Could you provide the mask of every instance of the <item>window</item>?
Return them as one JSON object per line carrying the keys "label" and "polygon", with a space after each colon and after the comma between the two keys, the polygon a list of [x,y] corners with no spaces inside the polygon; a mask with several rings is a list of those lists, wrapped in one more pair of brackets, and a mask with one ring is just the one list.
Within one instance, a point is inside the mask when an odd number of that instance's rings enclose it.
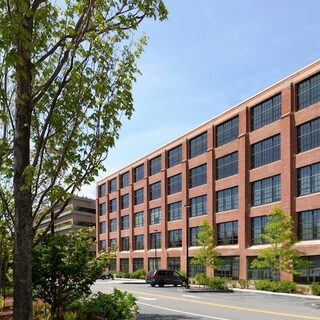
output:
{"label": "window", "polygon": [[228,143],[238,138],[239,133],[238,124],[238,116],[235,117],[221,124],[216,127],[216,146],[218,147]]}
{"label": "window", "polygon": [[127,258],[121,258],[120,261],[120,271],[123,272],[129,272],[129,259]]}
{"label": "window", "polygon": [[144,259],[142,258],[133,258],[133,271],[135,271],[139,270],[144,269]]}
{"label": "window", "polygon": [[305,108],[320,101],[320,73],[319,73],[305,80],[297,85],[297,110],[300,110]]}
{"label": "window", "polygon": [[182,230],[180,229],[176,229],[178,230],[172,230],[168,231],[168,246],[169,248],[178,247],[182,247]]}
{"label": "window", "polygon": [[151,233],[150,236],[150,249],[156,249],[161,248],[161,232],[154,232],[156,233]]}
{"label": "window", "polygon": [[190,179],[189,182],[190,188],[196,187],[207,183],[207,174],[206,169],[207,171],[207,165],[205,164],[202,165],[189,170],[190,175]]}
{"label": "window", "polygon": [[258,129],[264,126],[276,121],[280,119],[281,115],[281,94],[279,94],[251,108],[250,112],[251,116],[251,131],[257,130]]}
{"label": "window", "polygon": [[206,269],[205,265],[199,264],[193,264],[191,263],[193,258],[194,257],[190,257],[189,259],[188,268],[189,273],[189,277],[195,277],[196,274],[201,273],[206,273]]}
{"label": "window", "polygon": [[123,188],[129,185],[129,172],[127,172],[121,175],[121,187]]}
{"label": "window", "polygon": [[252,206],[257,206],[278,201],[280,201],[281,198],[280,189],[281,182],[280,175],[276,175],[276,176],[271,177],[253,182],[252,181],[251,186]]}
{"label": "window", "polygon": [[142,188],[140,189],[138,189],[134,191],[134,205],[142,204],[144,201],[144,189]]}
{"label": "window", "polygon": [[148,270],[151,270],[158,269],[159,266],[161,266],[161,259],[159,258],[148,258]]}
{"label": "window", "polygon": [[99,233],[102,234],[106,233],[106,222],[104,221],[102,222],[100,222],[99,225]]}
{"label": "window", "polygon": [[109,201],[109,211],[112,212],[117,211],[117,199],[115,198],[110,200]]}
{"label": "window", "polygon": [[315,148],[320,147],[320,118],[316,119],[298,126],[297,130],[298,140],[298,153],[302,152]]}
{"label": "window", "polygon": [[206,152],[207,150],[207,132],[204,132],[204,133],[192,139],[190,139],[189,144],[189,158],[193,158],[197,156]]}
{"label": "window", "polygon": [[159,224],[161,221],[161,207],[156,207],[158,208],[154,208],[150,210],[150,222],[151,226],[153,224]]}
{"label": "window", "polygon": [[135,250],[143,250],[144,248],[144,235],[136,235],[135,238]]}
{"label": "window", "polygon": [[167,268],[171,270],[179,271],[181,268],[180,261],[180,257],[168,257],[167,260]]}
{"label": "window", "polygon": [[112,259],[110,260],[109,269],[111,271],[116,271],[116,259]]}
{"label": "window", "polygon": [[238,187],[234,187],[226,189],[216,192],[216,211],[218,212],[231,210],[239,208],[238,207]]}
{"label": "window", "polygon": [[306,211],[298,213],[298,232],[299,240],[311,240],[320,239],[320,209],[316,210],[314,210]]}
{"label": "window", "polygon": [[149,188],[150,196],[150,200],[154,200],[160,198],[161,196],[161,183],[160,181],[150,185],[149,187],[150,189]]}
{"label": "window", "polygon": [[208,214],[207,213],[207,195],[203,195],[201,196],[195,197],[190,199],[190,203],[189,214],[190,217],[194,217],[204,215]]}
{"label": "window", "polygon": [[115,178],[111,180],[110,179],[109,186],[109,192],[111,193],[116,191],[117,189],[117,179]]}
{"label": "window", "polygon": [[124,194],[126,195],[122,195],[121,198],[121,209],[125,209],[129,207],[129,194]]}
{"label": "window", "polygon": [[306,284],[310,284],[314,282],[320,282],[320,255],[316,256],[303,257],[301,258],[307,261],[308,261],[310,265],[309,268],[305,269],[300,269],[299,272],[300,274],[294,276],[294,282]]}
{"label": "window", "polygon": [[125,230],[129,229],[129,215],[125,215],[127,216],[122,216],[121,219],[121,230]]}
{"label": "window", "polygon": [[280,134],[277,135],[259,142],[252,145],[251,148],[251,169],[255,168],[280,160]]}
{"label": "window", "polygon": [[175,166],[181,163],[182,159],[182,146],[180,145],[168,151],[168,168]]}
{"label": "window", "polygon": [[259,280],[263,279],[274,280],[280,280],[280,275],[279,271],[275,271],[274,279],[272,276],[272,270],[268,268],[253,268],[252,269],[251,264],[256,257],[254,256],[250,256],[252,257],[247,257],[247,279],[250,280]]}
{"label": "window", "polygon": [[200,233],[201,227],[197,226],[199,227],[194,227],[190,228],[189,233],[190,231],[189,242],[189,246],[198,246],[197,239],[199,231]]}
{"label": "window", "polygon": [[98,191],[99,197],[102,197],[106,195],[106,186],[107,185],[103,184],[98,187]]}
{"label": "window", "polygon": [[320,192],[320,162],[298,169],[298,194],[299,196]]}
{"label": "window", "polygon": [[99,215],[102,216],[106,214],[106,203],[103,203],[99,204]]}
{"label": "window", "polygon": [[144,177],[144,165],[141,165],[135,168],[134,169],[134,181],[137,182],[143,179]]}
{"label": "window", "polygon": [[223,262],[221,266],[219,266],[215,269],[214,274],[216,276],[229,278],[233,280],[239,280],[239,256],[222,256],[218,258]]}
{"label": "window", "polygon": [[111,239],[110,240],[110,248],[114,248],[114,250],[117,246],[117,239],[115,238]]}
{"label": "window", "polygon": [[266,243],[265,239],[261,236],[264,232],[264,229],[268,222],[268,216],[259,216],[261,217],[257,217],[251,218],[251,245],[257,245],[264,244]]}
{"label": "window", "polygon": [[170,195],[179,192],[181,192],[182,188],[182,179],[181,174],[178,174],[168,178],[168,194]]}
{"label": "window", "polygon": [[144,212],[143,211],[135,213],[135,227],[142,227],[144,224]]}
{"label": "window", "polygon": [[115,218],[113,219],[111,219],[109,223],[110,223],[110,232],[115,232],[117,229],[117,219]]}
{"label": "window", "polygon": [[100,240],[99,243],[99,251],[106,251],[106,240]]}
{"label": "window", "polygon": [[129,237],[122,237],[121,240],[121,251],[129,251],[130,247],[130,244]]}
{"label": "window", "polygon": [[179,220],[181,219],[182,213],[182,203],[181,201],[169,204],[168,205],[168,221]]}
{"label": "window", "polygon": [[218,245],[227,245],[238,244],[238,221],[233,221],[229,222],[217,224],[218,233],[217,236],[217,241]]}
{"label": "window", "polygon": [[233,175],[238,174],[238,152],[234,152],[234,153],[229,154],[220,158],[216,160],[216,178],[217,180],[225,178]]}
{"label": "window", "polygon": [[155,174],[160,172],[161,170],[161,155],[160,155],[155,158],[150,160],[149,164],[150,166],[150,176],[154,175]]}

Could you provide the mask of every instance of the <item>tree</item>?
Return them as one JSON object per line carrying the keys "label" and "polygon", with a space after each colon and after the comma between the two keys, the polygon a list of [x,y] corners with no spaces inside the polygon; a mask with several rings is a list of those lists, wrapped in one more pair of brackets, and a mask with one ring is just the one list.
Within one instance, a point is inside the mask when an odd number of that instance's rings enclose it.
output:
{"label": "tree", "polygon": [[133,111],[132,86],[138,71],[136,61],[141,54],[146,41],[145,36],[135,41],[134,33],[145,18],[164,19],[168,16],[162,0],[67,0],[63,1],[41,0],[9,0],[0,2],[0,27],[1,31],[0,48],[0,127],[2,136],[0,140],[0,198],[5,206],[13,197],[14,203],[14,320],[32,320],[32,276],[31,261],[34,236],[39,225],[46,215],[50,215],[58,203],[64,203],[59,211],[54,214],[55,218],[63,211],[69,199],[84,184],[89,184],[103,167],[102,163],[117,137],[123,115],[130,118]]}
{"label": "tree", "polygon": [[200,225],[200,230],[197,237],[197,243],[200,247],[199,251],[195,253],[194,257],[191,261],[192,264],[201,264],[214,269],[221,265],[223,263],[219,257],[219,253],[215,249],[215,244],[214,231],[213,226],[209,224],[207,220],[203,219]]}
{"label": "tree", "polygon": [[32,272],[33,287],[36,297],[40,298],[51,306],[51,313],[52,319],[61,319],[61,313],[64,307],[68,306],[73,301],[91,293],[90,287],[102,273],[110,262],[114,257],[114,251],[102,252],[97,258],[93,257],[92,249],[93,243],[90,230],[88,231],[80,231],[76,233],[71,233],[67,235],[48,235],[34,248],[32,260],[33,274]]}
{"label": "tree", "polygon": [[261,236],[270,246],[267,248],[260,251],[258,257],[254,259],[251,265],[254,268],[267,268],[272,270],[272,277],[274,280],[277,272],[286,272],[292,274],[297,274],[299,269],[308,267],[308,263],[300,258],[304,255],[304,254],[296,249],[294,245],[297,241],[296,237],[293,230],[293,222],[291,217],[283,212],[281,208],[274,208],[268,215],[268,222]]}

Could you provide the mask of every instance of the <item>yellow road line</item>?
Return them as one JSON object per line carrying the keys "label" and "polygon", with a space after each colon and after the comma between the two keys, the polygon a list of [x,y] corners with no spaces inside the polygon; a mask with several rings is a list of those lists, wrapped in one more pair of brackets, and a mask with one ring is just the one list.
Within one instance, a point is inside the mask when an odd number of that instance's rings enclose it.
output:
{"label": "yellow road line", "polygon": [[297,314],[279,312],[260,309],[250,308],[245,307],[233,306],[225,304],[215,303],[203,301],[187,299],[188,298],[184,298],[169,296],[165,296],[158,294],[154,294],[154,293],[132,290],[125,289],[123,290],[129,291],[133,293],[144,295],[146,294],[149,296],[151,296],[165,299],[182,301],[190,303],[194,303],[199,304],[213,306],[221,308],[250,312],[264,314],[274,315],[278,316],[282,316],[292,318],[304,319],[313,320],[320,320],[320,317],[309,316]]}

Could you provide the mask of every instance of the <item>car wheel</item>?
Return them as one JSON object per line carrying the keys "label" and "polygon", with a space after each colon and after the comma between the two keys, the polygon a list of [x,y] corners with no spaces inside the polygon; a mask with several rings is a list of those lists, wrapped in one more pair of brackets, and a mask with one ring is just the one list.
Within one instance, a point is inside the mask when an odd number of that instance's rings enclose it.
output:
{"label": "car wheel", "polygon": [[175,282],[174,287],[177,287],[177,284]]}
{"label": "car wheel", "polygon": [[159,282],[159,287],[164,287],[164,282],[162,281]]}
{"label": "car wheel", "polygon": [[151,284],[151,287],[155,287],[155,284]]}

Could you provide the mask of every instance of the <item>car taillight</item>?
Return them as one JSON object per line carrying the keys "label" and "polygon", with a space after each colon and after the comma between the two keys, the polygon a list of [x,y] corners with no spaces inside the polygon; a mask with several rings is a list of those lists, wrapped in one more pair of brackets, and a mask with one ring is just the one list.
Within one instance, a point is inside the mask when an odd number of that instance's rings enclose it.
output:
{"label": "car taillight", "polygon": [[150,279],[155,279],[156,278],[155,274],[151,275],[150,274]]}

